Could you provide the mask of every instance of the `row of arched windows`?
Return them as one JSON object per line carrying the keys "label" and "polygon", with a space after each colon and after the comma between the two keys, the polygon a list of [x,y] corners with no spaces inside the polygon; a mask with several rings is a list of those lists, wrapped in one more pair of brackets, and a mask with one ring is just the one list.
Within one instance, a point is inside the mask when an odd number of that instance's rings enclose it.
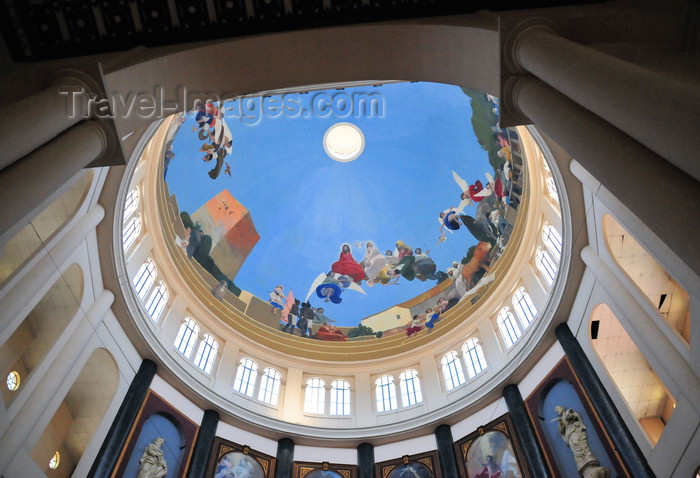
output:
{"label": "row of arched windows", "polygon": [[218,349],[218,343],[212,335],[207,333],[199,337],[199,326],[192,318],[186,318],[179,330],[174,343],[175,348],[186,358],[190,359],[195,346],[197,346],[197,352],[192,363],[206,373],[210,374],[217,357]]}

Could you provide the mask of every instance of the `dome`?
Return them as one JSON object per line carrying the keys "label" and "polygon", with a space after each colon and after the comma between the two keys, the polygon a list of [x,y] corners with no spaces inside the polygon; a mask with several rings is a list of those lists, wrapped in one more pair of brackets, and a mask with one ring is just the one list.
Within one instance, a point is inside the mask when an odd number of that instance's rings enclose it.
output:
{"label": "dome", "polygon": [[[162,121],[145,141],[142,156],[121,186],[126,202],[136,191],[146,202],[143,220],[152,224],[153,254],[138,270],[132,265],[131,283],[124,292],[133,302],[135,320],[157,353],[183,373],[181,379],[208,398],[216,397],[223,407],[253,423],[278,427],[294,407],[294,433],[310,434],[304,425],[328,429],[336,439],[356,438],[369,424],[378,437],[409,420],[419,428],[480,401],[515,371],[513,365],[487,363],[483,350],[524,361],[540,342],[551,321],[550,298],[562,293],[554,280],[567,269],[562,238],[567,233],[556,178],[536,133],[526,128],[500,128],[498,99],[480,92],[437,83],[407,82],[288,91],[210,102]],[[366,411],[313,409],[308,403],[282,403],[244,381],[269,364],[294,362],[304,371],[298,387],[305,389],[317,379],[329,384],[340,379],[355,394],[359,372],[380,383],[391,372],[392,382],[407,372],[423,378],[428,356],[436,369],[451,370],[439,392],[445,405],[427,415],[421,402],[436,391],[426,389],[399,407],[397,399],[375,403],[369,419],[358,417]],[[237,382],[230,393],[218,394],[194,380],[201,371],[215,376],[222,364],[204,361],[188,339],[206,329],[215,347],[234,342],[238,348]],[[161,311],[152,298],[138,296],[149,273],[162,279],[157,302],[181,301],[183,323],[174,348],[149,334]],[[325,141],[339,124],[355,135],[347,144],[362,140],[364,148],[354,161],[337,161],[328,156]],[[542,247],[543,227],[556,236],[550,269],[543,268],[537,252]],[[457,370],[451,349],[475,359]],[[531,273],[539,268],[540,282],[528,283]],[[385,413],[401,409],[399,416]]]}

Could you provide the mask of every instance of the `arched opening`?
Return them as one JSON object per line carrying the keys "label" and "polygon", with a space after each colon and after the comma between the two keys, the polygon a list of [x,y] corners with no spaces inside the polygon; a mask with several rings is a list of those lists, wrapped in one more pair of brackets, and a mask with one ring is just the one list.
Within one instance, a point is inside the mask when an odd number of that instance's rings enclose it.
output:
{"label": "arched opening", "polygon": [[[96,349],[90,356],[32,451],[32,457],[39,467],[52,477],[70,477],[74,471],[113,398],[119,382],[119,375],[116,363],[110,353],[105,349]],[[50,463],[57,450],[60,456],[60,460],[55,468],[50,470]]]}
{"label": "arched opening", "polygon": [[[59,278],[32,310],[0,349],[0,363],[5,363],[4,376],[15,370],[21,378],[21,383],[27,383],[31,376],[32,371],[41,363],[48,352],[54,345],[68,324],[78,311],[83,292],[83,274],[81,269],[76,263],[67,268]],[[2,395],[7,407],[21,390],[21,386],[13,391],[6,387],[2,387]]]}
{"label": "arched opening", "polygon": [[92,183],[93,171],[88,171],[65,192],[15,235],[8,242],[0,251],[0,284],[4,283],[12,274],[20,266],[29,258],[44,244],[65,224],[72,218],[83,201]]}
{"label": "arched opening", "polygon": [[591,327],[597,327],[597,335],[592,333],[592,345],[627,405],[630,412],[635,417],[653,445],[657,443],[676,405],[676,401],[649,364],[642,353],[607,305],[600,303],[593,312],[590,319]]}
{"label": "arched opening", "polygon": [[638,241],[618,222],[609,214],[604,214],[602,221],[604,234],[608,251],[617,264],[635,286],[643,293],[660,316],[689,344],[690,340],[690,312],[689,295],[654,257],[650,255]]}

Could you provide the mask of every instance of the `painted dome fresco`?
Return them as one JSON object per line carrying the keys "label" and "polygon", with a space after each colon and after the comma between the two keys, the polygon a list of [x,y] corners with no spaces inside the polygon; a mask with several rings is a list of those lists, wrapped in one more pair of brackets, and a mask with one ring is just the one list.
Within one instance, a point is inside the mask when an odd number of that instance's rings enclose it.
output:
{"label": "painted dome fresco", "polygon": [[440,316],[461,301],[478,302],[495,278],[491,270],[507,248],[514,229],[524,185],[523,160],[516,131],[499,127],[499,104],[496,98],[450,85],[418,82],[360,86],[300,93],[277,94],[206,103],[174,119],[167,135],[162,171],[172,207],[177,209],[172,250],[198,264],[216,301],[227,301],[253,319],[283,331],[319,339],[343,341],[359,336],[388,336],[439,327]]}

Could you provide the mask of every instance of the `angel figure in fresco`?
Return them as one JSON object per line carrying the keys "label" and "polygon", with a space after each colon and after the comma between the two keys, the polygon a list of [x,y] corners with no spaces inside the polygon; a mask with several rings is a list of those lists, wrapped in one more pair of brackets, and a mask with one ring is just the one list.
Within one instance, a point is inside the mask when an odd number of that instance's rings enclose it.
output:
{"label": "angel figure in fresco", "polygon": [[342,302],[341,294],[347,289],[353,290],[361,293],[366,294],[364,290],[347,275],[340,275],[330,270],[327,274],[323,273],[319,274],[310,287],[305,301],[308,302],[309,297],[315,292],[318,297],[323,299],[327,302],[338,304]]}

